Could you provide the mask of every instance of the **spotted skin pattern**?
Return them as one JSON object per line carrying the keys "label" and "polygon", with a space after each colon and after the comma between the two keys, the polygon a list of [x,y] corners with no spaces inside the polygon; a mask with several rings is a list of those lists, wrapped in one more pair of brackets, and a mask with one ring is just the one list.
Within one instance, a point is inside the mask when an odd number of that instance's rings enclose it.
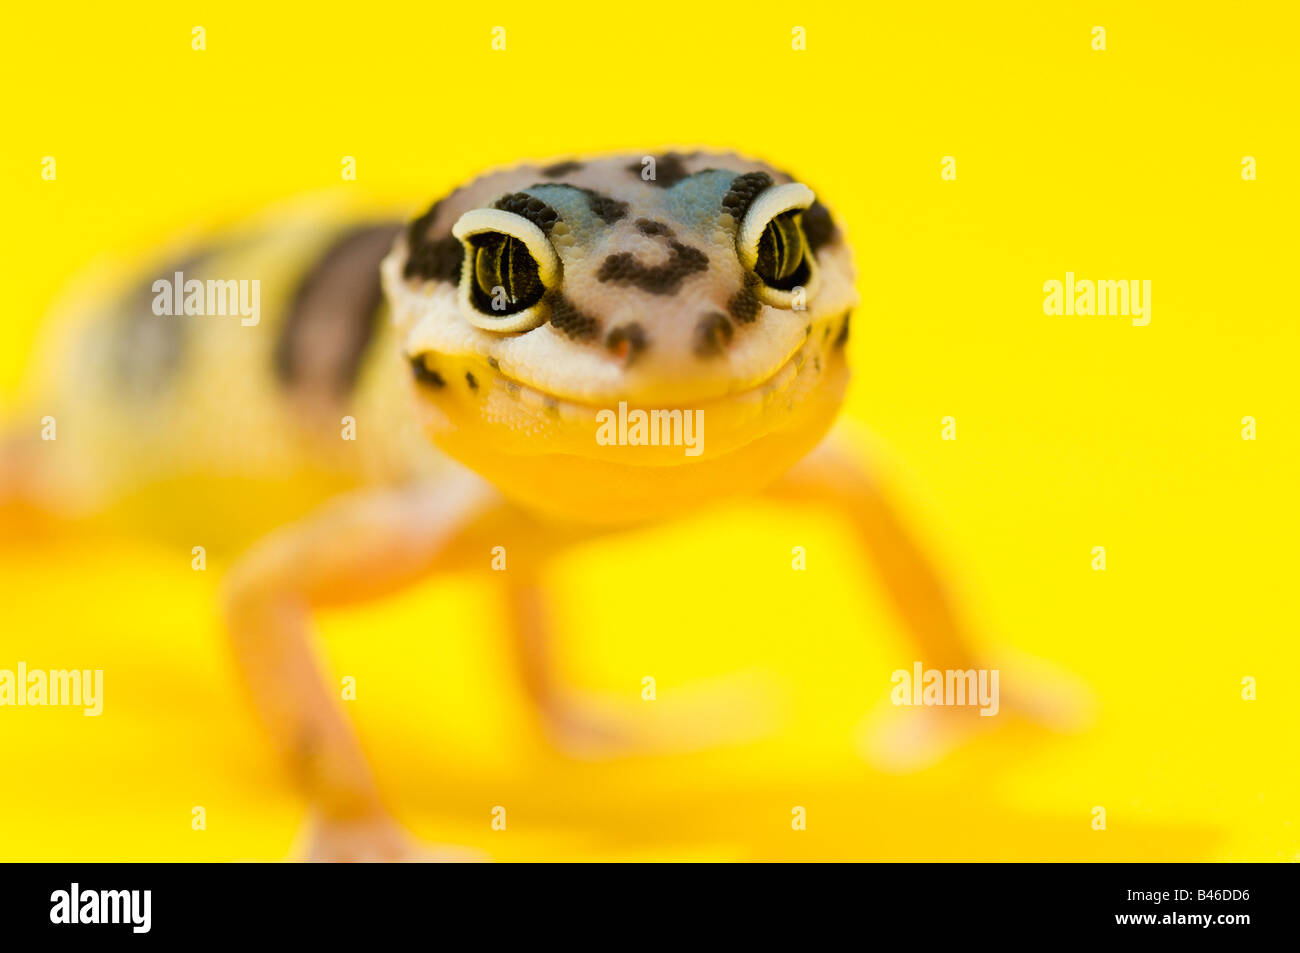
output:
{"label": "spotted skin pattern", "polygon": [[[772,307],[761,297],[760,279],[739,262],[735,244],[741,220],[757,197],[770,188],[795,181],[792,176],[767,165],[730,154],[670,153],[580,161],[571,160],[488,175],[441,199],[414,221],[392,259],[402,281],[390,283],[389,295],[421,316],[408,329],[407,350],[422,352],[429,363],[470,361],[501,375],[561,401],[585,402],[630,397],[678,404],[714,398],[755,385],[791,358],[810,314],[818,324],[840,318],[853,304],[851,264],[839,229],[820,200],[807,210],[807,248],[832,280],[821,299],[803,303],[804,312]],[[455,312],[454,290],[464,276],[452,228],[461,216],[476,208],[493,208],[517,214],[541,228],[561,260],[562,276],[545,294],[546,321],[522,334],[502,335],[470,326]]]}
{"label": "spotted skin pattern", "polygon": [[[624,526],[671,518],[710,501],[754,491],[835,506],[872,556],[915,644],[937,668],[974,668],[966,635],[944,605],[940,583],[868,477],[853,462],[813,452],[838,413],[846,384],[849,316],[857,300],[851,251],[830,210],[779,169],[740,156],[692,152],[561,160],[488,174],[435,202],[408,222],[284,216],[260,231],[177,258],[188,279],[260,279],[263,317],[251,328],[229,318],[154,319],[140,285],[91,295],[86,325],[56,362],[61,382],[37,404],[59,417],[60,438],[23,459],[5,459],[6,491],[84,510],[96,505],[77,490],[144,501],[135,515],[159,515],[171,533],[237,557],[223,584],[223,617],[235,658],[266,728],[315,817],[307,854],[312,859],[410,859],[422,855],[389,817],[354,735],[312,662],[310,615],[324,606],[368,601],[437,571],[484,568],[489,553],[508,548],[511,572],[491,573],[508,591],[514,651],[523,685],[550,738],[583,756],[638,744],[641,736],[588,711],[549,666],[536,583],[556,553]],[[807,285],[773,290],[748,266],[752,214],[784,214],[776,198],[801,195],[801,245],[783,229],[783,249],[802,248]],[[502,228],[526,247],[536,270],[518,327],[503,328],[468,285],[482,274],[522,274],[515,247],[474,241]],[[700,421],[694,456],[678,445],[601,441],[600,416],[628,406]],[[730,702],[688,722],[692,746],[720,711],[736,715]],[[930,739],[944,741],[956,728],[929,726]]]}
{"label": "spotted skin pattern", "polygon": [[[372,218],[267,216],[270,223],[159,261],[89,320],[74,349],[50,361],[65,370],[51,402],[59,411],[96,421],[58,448],[78,458],[58,467],[57,492],[67,498],[114,496],[184,472],[231,471],[229,448],[238,446],[238,479],[272,479],[303,468],[345,481],[402,480],[439,468],[447,455],[463,460],[496,482],[524,479],[511,460],[611,456],[594,442],[596,412],[620,405],[708,409],[707,459],[739,449],[801,413],[828,384],[847,335],[845,317],[856,301],[850,252],[841,230],[820,200],[803,214],[807,248],[818,264],[820,284],[797,309],[765,301],[761,279],[741,264],[736,246],[742,217],[765,192],[796,180],[765,163],[730,154],[666,153],[565,160],[490,173],[433,202],[403,223]],[[459,292],[471,275],[465,243],[451,233],[458,220],[474,210],[491,210],[534,226],[555,255],[556,270],[538,304],[540,321],[527,330],[503,333],[474,325]],[[261,278],[263,315],[256,328],[217,318],[156,316],[150,309],[152,280],[183,271],[187,279]],[[666,511],[674,501],[663,492],[640,503],[583,504],[602,519],[637,518],[649,502]],[[569,509],[569,483],[555,493],[541,483],[506,490],[547,506]],[[374,418],[355,447],[338,445],[337,420]],[[233,506],[222,525],[237,526],[257,508]],[[677,463],[651,447],[644,462]]]}

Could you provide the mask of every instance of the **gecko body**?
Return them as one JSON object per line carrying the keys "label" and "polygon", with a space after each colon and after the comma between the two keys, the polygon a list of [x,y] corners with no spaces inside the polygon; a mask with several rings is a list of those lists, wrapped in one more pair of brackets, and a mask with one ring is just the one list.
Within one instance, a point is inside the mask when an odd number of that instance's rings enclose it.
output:
{"label": "gecko body", "polygon": [[[392,593],[431,573],[487,564],[499,543],[512,554],[503,578],[519,680],[552,742],[587,753],[646,742],[653,733],[635,717],[601,710],[563,685],[552,664],[542,579],[547,561],[570,544],[627,525],[668,518],[725,497],[759,492],[836,507],[873,558],[906,628],[934,666],[964,669],[972,655],[935,574],[863,468],[817,446],[835,418],[848,381],[845,348],[857,295],[851,249],[835,216],[805,183],[769,165],[732,154],[692,152],[566,160],[487,174],[434,203],[410,222],[307,215],[271,222],[163,265],[105,307],[95,294],[56,348],[37,403],[58,419],[59,439],[35,449],[14,445],[5,453],[3,495],[85,513],[110,506],[187,538],[240,540],[223,588],[222,612],[237,662],[273,742],[314,812],[308,856],[323,859],[410,857],[413,845],[388,815],[353,730],[316,670],[310,644],[312,612]],[[258,280],[258,320],[157,310],[158,275],[200,283]],[[639,411],[672,428],[693,422],[692,454],[677,440],[634,439],[626,420]]]}

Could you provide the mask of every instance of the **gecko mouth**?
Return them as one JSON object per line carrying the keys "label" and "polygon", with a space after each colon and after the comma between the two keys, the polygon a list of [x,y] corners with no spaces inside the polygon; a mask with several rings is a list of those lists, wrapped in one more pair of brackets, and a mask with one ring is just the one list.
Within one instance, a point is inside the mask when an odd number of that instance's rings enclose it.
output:
{"label": "gecko mouth", "polygon": [[[553,415],[565,412],[581,415],[598,412],[617,402],[631,400],[631,395],[617,395],[596,399],[578,399],[551,391],[535,383],[519,379],[503,370],[495,358],[483,356],[477,352],[458,355],[426,350],[408,357],[416,383],[436,395],[450,396],[458,389],[470,398],[485,399],[496,390],[501,390],[522,408],[536,408]],[[764,377],[740,390],[697,401],[652,400],[663,409],[712,409],[727,405],[775,399],[790,392],[800,382],[811,383],[820,377],[826,365],[843,351],[849,332],[851,312],[846,311],[836,317],[809,324],[805,338],[782,363]]]}
{"label": "gecko mouth", "polygon": [[598,401],[575,401],[505,375],[495,360],[479,353],[453,354],[424,350],[410,358],[420,424],[427,437],[452,457],[524,495],[535,492],[527,476],[543,465],[566,473],[583,461],[617,482],[630,472],[673,472],[685,464],[721,466],[723,460],[752,460],[756,472],[735,475],[737,480],[750,478],[795,447],[802,447],[827,429],[840,405],[849,376],[844,355],[849,314],[846,310],[836,317],[810,323],[799,346],[776,370],[746,388],[696,402],[647,401],[614,395]]}

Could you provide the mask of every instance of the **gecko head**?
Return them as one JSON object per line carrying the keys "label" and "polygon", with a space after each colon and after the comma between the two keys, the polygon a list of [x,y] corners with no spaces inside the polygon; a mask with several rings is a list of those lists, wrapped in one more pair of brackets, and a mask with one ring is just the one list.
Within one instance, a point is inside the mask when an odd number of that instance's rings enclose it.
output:
{"label": "gecko head", "polygon": [[618,523],[651,518],[712,497],[752,488],[775,478],[822,437],[839,407],[847,377],[842,353],[855,294],[850,250],[828,211],[807,186],[770,167],[729,154],[668,154],[525,167],[486,176],[440,200],[413,222],[384,263],[383,276],[426,430],[438,445],[526,505],[568,519]]}

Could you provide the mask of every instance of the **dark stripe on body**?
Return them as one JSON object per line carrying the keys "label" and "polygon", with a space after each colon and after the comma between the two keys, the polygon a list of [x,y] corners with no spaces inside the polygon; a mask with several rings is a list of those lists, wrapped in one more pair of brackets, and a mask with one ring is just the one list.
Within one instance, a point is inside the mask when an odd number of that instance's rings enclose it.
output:
{"label": "dark stripe on body", "polygon": [[[188,349],[188,332],[195,317],[182,314],[154,314],[153,305],[158,293],[153,290],[154,281],[167,280],[169,288],[161,294],[170,296],[176,273],[182,273],[184,281],[201,278],[198,270],[216,251],[211,248],[204,248],[170,264],[167,268],[149,276],[144,283],[127,297],[113,318],[109,334],[110,362],[113,386],[116,391],[131,398],[144,399],[154,397],[168,385],[183,365]],[[179,292],[183,301],[184,288]]]}
{"label": "dark stripe on body", "polygon": [[302,280],[292,300],[273,353],[274,374],[283,386],[334,397],[344,396],[353,387],[366,349],[373,337],[382,299],[379,266],[402,228],[400,224],[385,224],[357,227],[346,232],[320,256]]}

